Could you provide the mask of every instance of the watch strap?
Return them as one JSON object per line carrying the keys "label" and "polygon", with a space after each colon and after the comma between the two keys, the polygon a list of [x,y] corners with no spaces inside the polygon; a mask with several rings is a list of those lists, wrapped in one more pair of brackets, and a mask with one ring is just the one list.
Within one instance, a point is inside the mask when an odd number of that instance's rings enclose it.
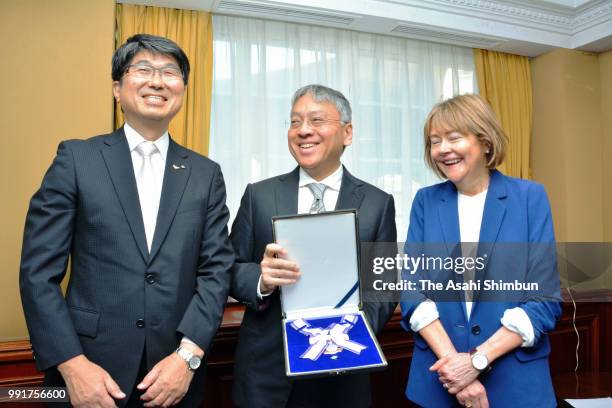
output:
{"label": "watch strap", "polygon": [[[186,349],[181,346],[179,346],[175,351],[186,363],[187,364],[187,368],[191,371],[195,371],[200,365],[201,361],[201,358],[190,351]],[[191,363],[194,358],[197,358],[200,362],[197,363],[197,367],[193,368],[192,367]]]}

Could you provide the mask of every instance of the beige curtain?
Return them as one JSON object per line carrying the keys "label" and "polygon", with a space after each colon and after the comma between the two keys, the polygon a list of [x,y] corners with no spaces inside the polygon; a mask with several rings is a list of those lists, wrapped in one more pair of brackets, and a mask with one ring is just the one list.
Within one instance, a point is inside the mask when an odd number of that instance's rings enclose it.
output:
{"label": "beige curtain", "polygon": [[[116,4],[116,49],[131,36],[138,33],[152,34],[166,37],[174,41],[184,50],[190,61],[191,71],[183,107],[170,124],[169,132],[174,140],[180,144],[204,155],[208,155],[213,65],[212,20],[210,13],[200,11],[184,10],[125,4]],[[116,103],[115,112],[115,126],[120,127],[124,120],[120,107]]]}
{"label": "beige curtain", "polygon": [[474,55],[480,93],[491,105],[498,116],[504,129],[507,133],[509,140],[509,146],[505,162],[498,169],[509,176],[531,179],[530,154],[530,145],[532,126],[532,93],[530,65],[527,57],[479,49],[474,49]]}

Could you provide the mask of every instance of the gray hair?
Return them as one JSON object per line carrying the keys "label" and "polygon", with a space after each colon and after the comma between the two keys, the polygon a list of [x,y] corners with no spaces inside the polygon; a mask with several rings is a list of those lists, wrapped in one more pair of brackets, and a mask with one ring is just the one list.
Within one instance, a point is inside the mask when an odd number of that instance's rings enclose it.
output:
{"label": "gray hair", "polygon": [[327,102],[333,104],[340,115],[340,120],[345,123],[351,123],[352,117],[352,110],[348,101],[342,93],[333,89],[317,84],[311,84],[300,88],[295,92],[292,98],[292,106],[294,106],[299,99],[307,94],[312,96],[313,99],[317,102]]}

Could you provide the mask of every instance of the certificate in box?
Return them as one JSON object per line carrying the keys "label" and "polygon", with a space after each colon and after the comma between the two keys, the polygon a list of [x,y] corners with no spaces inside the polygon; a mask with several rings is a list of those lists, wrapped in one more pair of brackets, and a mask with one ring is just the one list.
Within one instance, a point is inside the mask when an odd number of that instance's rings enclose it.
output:
{"label": "certificate in box", "polygon": [[385,367],[387,363],[374,334],[362,311],[361,294],[359,283],[359,253],[358,220],[356,209],[312,214],[273,217],[274,241],[287,250],[290,259],[300,265],[301,277],[294,285],[282,286],[281,293],[285,362],[287,376],[294,377],[329,375]]}

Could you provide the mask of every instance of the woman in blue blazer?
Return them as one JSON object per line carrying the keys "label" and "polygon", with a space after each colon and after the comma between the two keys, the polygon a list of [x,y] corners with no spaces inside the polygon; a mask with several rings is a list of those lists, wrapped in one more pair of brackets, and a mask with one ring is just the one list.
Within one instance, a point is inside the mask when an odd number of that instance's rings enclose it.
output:
{"label": "woman in blue blazer", "polygon": [[[414,198],[406,246],[406,254],[416,256],[436,254],[454,260],[472,257],[471,269],[457,267],[446,276],[435,270],[418,270],[419,279],[445,276],[452,281],[470,285],[445,287],[446,295],[454,290],[456,297],[441,296],[424,289],[417,294],[405,292],[402,303],[403,327],[414,332],[415,345],[406,393],[410,400],[424,407],[441,407],[459,405],[467,407],[551,407],[556,405],[548,362],[550,346],[546,333],[553,330],[561,311],[553,225],[549,203],[544,188],[535,182],[507,177],[495,169],[503,160],[507,143],[505,134],[489,105],[477,95],[461,95],[436,105],[428,117],[424,128],[426,162],[445,182],[419,190]],[[506,291],[494,291],[486,282],[511,282]],[[518,283],[531,284],[527,291]]]}

